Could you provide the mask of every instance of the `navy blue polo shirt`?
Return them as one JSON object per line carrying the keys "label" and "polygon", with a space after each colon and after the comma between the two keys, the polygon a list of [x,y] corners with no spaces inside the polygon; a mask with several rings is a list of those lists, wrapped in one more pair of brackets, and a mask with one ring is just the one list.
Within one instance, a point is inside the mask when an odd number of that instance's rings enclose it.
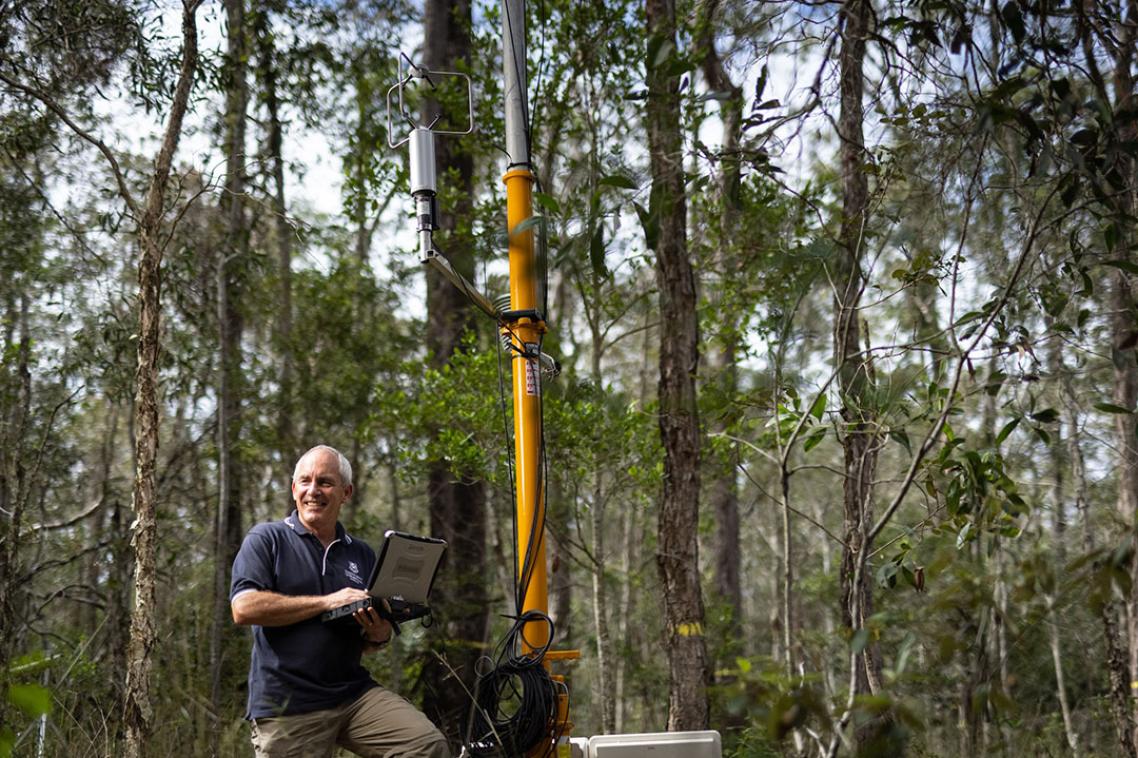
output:
{"label": "navy blue polo shirt", "polygon": [[[265,627],[254,624],[246,718],[253,719],[308,712],[335,707],[354,699],[375,683],[360,663],[363,646],[360,627],[350,616],[337,623],[323,623],[318,616],[285,627]],[[349,586],[364,589],[376,559],[374,551],[361,540],[351,537],[338,522],[336,526],[336,538],[327,548],[300,523],[296,511],[281,521],[259,524],[249,531],[233,563],[230,602],[243,591],[262,590],[288,595],[325,595]]]}

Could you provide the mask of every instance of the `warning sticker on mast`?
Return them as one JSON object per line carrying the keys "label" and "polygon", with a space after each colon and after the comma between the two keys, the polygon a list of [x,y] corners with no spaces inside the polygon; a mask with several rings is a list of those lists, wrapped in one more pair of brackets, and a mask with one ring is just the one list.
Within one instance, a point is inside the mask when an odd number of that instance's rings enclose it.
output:
{"label": "warning sticker on mast", "polygon": [[540,393],[540,383],[538,374],[539,370],[536,360],[530,359],[525,359],[525,379],[526,385],[525,390],[527,396],[538,396]]}

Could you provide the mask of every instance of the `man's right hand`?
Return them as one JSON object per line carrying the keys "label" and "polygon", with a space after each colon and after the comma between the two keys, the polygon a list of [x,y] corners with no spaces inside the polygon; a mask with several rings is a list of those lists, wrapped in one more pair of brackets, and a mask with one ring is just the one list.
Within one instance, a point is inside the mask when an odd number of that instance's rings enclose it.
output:
{"label": "man's right hand", "polygon": [[370,597],[367,591],[355,588],[348,587],[327,595],[323,596],[327,603],[326,610],[333,610]]}

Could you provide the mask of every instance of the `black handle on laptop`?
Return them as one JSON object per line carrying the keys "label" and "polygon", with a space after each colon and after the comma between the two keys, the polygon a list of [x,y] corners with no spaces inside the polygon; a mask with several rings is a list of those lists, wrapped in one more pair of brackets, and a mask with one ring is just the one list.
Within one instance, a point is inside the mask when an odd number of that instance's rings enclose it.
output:
{"label": "black handle on laptop", "polygon": [[401,628],[399,623],[389,609],[386,601],[381,600],[377,603],[373,598],[372,606],[381,618],[388,621],[396,636],[401,635]]}

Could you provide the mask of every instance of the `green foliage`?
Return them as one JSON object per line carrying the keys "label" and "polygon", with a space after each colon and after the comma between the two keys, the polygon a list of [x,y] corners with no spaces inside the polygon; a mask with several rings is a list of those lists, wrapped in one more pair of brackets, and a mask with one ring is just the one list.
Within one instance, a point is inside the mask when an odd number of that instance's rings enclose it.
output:
{"label": "green foliage", "polygon": [[1028,508],[1027,503],[1019,493],[1017,486],[1008,474],[1004,458],[998,451],[990,449],[968,449],[964,438],[958,438],[952,435],[950,428],[946,427],[947,442],[936,459],[940,477],[931,477],[926,481],[931,492],[943,491],[948,517],[953,518],[961,516],[974,518],[978,521],[1003,520],[1005,516],[1013,518],[1025,514]]}
{"label": "green foliage", "polygon": [[816,679],[787,678],[777,662],[766,658],[737,657],[732,668],[716,672],[716,683],[712,689],[713,707],[731,716],[739,717],[745,726],[738,731],[725,735],[724,755],[738,756],[784,755],[781,746],[793,730],[805,727],[824,731],[830,724],[829,709]]}
{"label": "green foliage", "polygon": [[[401,461],[412,468],[403,470],[408,475],[416,471],[421,475],[432,461],[444,461],[455,475],[474,476],[492,481],[506,489],[510,487],[504,464],[502,425],[508,422],[512,430],[512,416],[504,416],[498,391],[497,354],[490,350],[476,349],[472,336],[468,335],[463,345],[441,369],[418,367],[422,379],[408,387],[408,394],[402,397],[387,396],[376,406],[390,418],[399,418],[410,433],[400,451]],[[392,401],[400,403],[400,409],[386,406]]]}
{"label": "green foliage", "polygon": [[[32,720],[51,713],[52,709],[52,698],[50,690],[38,684],[32,683],[13,683],[8,686],[7,697],[8,704],[16,709],[23,718]],[[12,724],[4,724],[0,729],[0,756],[11,756],[17,737]]]}

